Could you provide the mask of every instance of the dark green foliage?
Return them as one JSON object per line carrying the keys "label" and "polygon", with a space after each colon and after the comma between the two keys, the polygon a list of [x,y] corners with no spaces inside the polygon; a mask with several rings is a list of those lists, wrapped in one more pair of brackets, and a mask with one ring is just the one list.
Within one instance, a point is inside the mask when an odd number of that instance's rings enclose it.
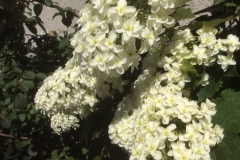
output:
{"label": "dark green foliage", "polygon": [[240,137],[239,139],[240,131],[240,97],[239,99],[240,92],[234,92],[234,90],[228,89],[227,90],[223,90],[221,93],[221,98],[217,99],[215,102],[217,106],[217,113],[213,118],[213,123],[221,125],[224,129],[224,134],[225,136],[223,140],[217,148],[213,152],[212,154],[217,158],[215,159],[222,159],[223,157],[227,157],[223,159],[235,160],[239,159],[240,155]]}
{"label": "dark green foliage", "polygon": [[44,3],[48,6],[52,5],[53,4],[52,0],[44,0]]}
{"label": "dark green foliage", "polygon": [[[0,120],[1,124],[0,129],[0,149],[1,159],[44,159],[51,158],[51,153],[55,150],[62,151],[61,159],[69,155],[60,137],[52,133],[49,122],[49,118],[43,115],[36,110],[33,103],[37,88],[41,85],[43,80],[57,68],[64,65],[71,56],[72,52],[72,49],[68,47],[70,37],[67,32],[63,37],[56,37],[48,34],[42,35],[37,35],[36,25],[40,25],[44,30],[41,19],[38,17],[41,13],[44,5],[51,5],[51,1],[30,1],[0,0],[0,71]],[[23,27],[24,23],[34,35],[28,35],[28,39],[26,42],[25,31]],[[36,16],[28,17],[23,14],[25,9],[35,13]],[[34,3],[33,11],[31,11],[28,6],[32,3]],[[28,56],[26,55],[34,53],[34,57]],[[31,45],[36,42],[35,46]]]}

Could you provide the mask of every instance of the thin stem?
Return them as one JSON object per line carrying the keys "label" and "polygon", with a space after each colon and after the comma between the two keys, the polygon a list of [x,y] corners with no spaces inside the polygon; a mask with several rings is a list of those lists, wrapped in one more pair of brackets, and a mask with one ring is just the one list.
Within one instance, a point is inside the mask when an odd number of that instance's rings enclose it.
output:
{"label": "thin stem", "polygon": [[17,139],[27,140],[29,138],[27,137],[19,137],[19,138],[12,135],[4,134],[0,133],[1,138],[2,137],[6,137],[10,138]]}

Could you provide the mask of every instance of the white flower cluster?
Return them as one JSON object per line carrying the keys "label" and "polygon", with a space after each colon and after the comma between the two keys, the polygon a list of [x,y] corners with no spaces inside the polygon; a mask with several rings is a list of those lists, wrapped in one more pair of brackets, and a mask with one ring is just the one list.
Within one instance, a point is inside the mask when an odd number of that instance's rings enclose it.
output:
{"label": "white flower cluster", "polygon": [[50,76],[45,79],[43,84],[35,96],[36,109],[40,109],[43,114],[47,114],[51,119],[51,126],[57,134],[69,130],[70,128],[74,128],[78,127],[77,122],[77,114],[80,119],[86,118],[91,112],[95,110],[95,105],[99,102],[99,98],[103,99],[107,97],[111,96],[110,89],[114,90],[118,89],[121,93],[123,90],[123,86],[127,82],[122,81],[121,77],[115,78],[107,78],[109,84],[106,84],[101,74],[96,74],[91,67],[86,70],[82,70],[80,66],[75,63],[76,60],[73,58],[67,62],[65,68],[59,68]]}
{"label": "white flower cluster", "polygon": [[51,126],[53,129],[55,133],[60,134],[64,131],[70,130],[72,128],[77,129],[75,128],[79,127],[78,121],[79,122],[78,118],[72,115],[67,115],[63,113],[59,113],[59,111],[56,115],[55,113],[51,118]]}
{"label": "white flower cluster", "polygon": [[[233,59],[233,52],[237,50],[239,50],[240,46],[239,38],[232,34],[228,35],[227,39],[216,39],[217,29],[209,27],[202,27],[204,28],[198,30],[197,32],[198,36],[198,41],[195,41],[195,37],[191,34],[189,29],[182,31],[177,31],[177,32],[173,38],[174,41],[169,45],[167,51],[166,49],[166,53],[172,53],[176,59],[177,58],[179,62],[183,59],[191,59],[191,64],[195,65],[197,64],[199,65],[210,66],[214,64],[216,60],[219,65],[220,63],[222,70],[226,71],[229,65],[235,65],[236,63]],[[192,43],[193,45],[193,49],[189,49],[187,46]],[[227,52],[227,55],[223,55],[222,53],[226,54]],[[172,57],[168,58],[172,59]]]}
{"label": "white flower cluster", "polygon": [[[151,0],[147,3],[152,6],[151,12],[152,14],[148,16],[146,24],[141,24],[137,17],[138,13],[134,6],[127,6],[126,0],[92,0],[90,4],[86,4],[80,12],[81,17],[78,21],[79,25],[81,28],[71,40],[71,45],[75,47],[74,56],[78,58],[82,69],[87,69],[89,66],[95,70],[99,70],[104,73],[105,77],[120,77],[129,67],[132,71],[139,66],[140,54],[148,51],[151,46],[156,45],[156,41],[158,40],[157,34],[163,31],[162,26],[169,27],[174,26],[175,20],[170,15],[176,10],[173,8],[182,5],[176,0],[170,0],[166,1],[160,0]],[[142,40],[138,54],[135,46],[136,42],[136,38]]]}
{"label": "white flower cluster", "polygon": [[[228,63],[225,67],[220,61],[219,55],[220,51],[227,51],[228,54],[232,54],[232,51],[239,49],[239,41],[235,36],[229,35],[227,39],[216,39],[215,35],[218,30],[204,27],[196,32],[200,35],[196,39],[188,29],[176,31],[174,36],[166,47],[164,51],[155,49],[150,52],[144,60],[143,68],[143,72],[134,84],[132,93],[125,97],[119,105],[114,118],[109,127],[109,136],[113,143],[125,148],[131,155],[129,160],[145,160],[149,158],[157,159],[165,159],[168,157],[172,157],[177,160],[189,159],[204,160],[210,159],[210,148],[221,142],[224,136],[222,128],[217,125],[213,126],[211,122],[211,117],[216,114],[215,104],[208,99],[200,104],[186,97],[184,91],[185,82],[190,82],[190,78],[187,73],[186,67],[182,62],[187,59],[194,65],[200,65],[209,66],[213,64],[217,56],[219,59],[217,63],[221,65],[225,72],[227,65],[233,65],[233,63]],[[208,77],[208,73],[204,78],[203,85],[207,85]],[[166,42],[161,43],[166,45]]]}
{"label": "white flower cluster", "polygon": [[[48,77],[44,80],[43,84],[36,94],[34,99],[36,108],[40,110],[43,114],[47,114],[51,119],[51,126],[56,134],[60,134],[65,131],[67,131],[71,128],[78,128],[78,118],[82,119],[87,117],[91,112],[95,110],[95,105],[99,102],[99,98],[103,99],[107,97],[111,96],[110,89],[110,85],[105,83],[104,79],[93,71],[91,67],[86,70],[82,70],[78,64],[77,66],[73,58],[67,62],[65,68],[58,68],[52,75]],[[119,77],[114,79],[108,78],[109,83],[111,83],[111,89],[114,90],[118,89],[121,93],[123,90],[123,85],[125,85],[125,81],[122,81],[121,77]]]}
{"label": "white flower cluster", "polygon": [[[80,67],[69,61],[66,65],[66,67],[57,69],[53,74],[45,79],[43,84],[36,94],[35,99],[36,109],[41,110],[43,114],[47,114],[49,116],[53,116],[51,119],[52,123],[51,125],[56,133],[60,133],[67,130],[71,127],[76,128],[77,124],[76,115],[78,115],[82,118],[87,117],[88,114],[93,110],[95,105],[98,101],[96,97],[97,87],[98,83],[96,78],[87,71],[83,72]],[[59,126],[63,127],[61,131],[59,128]]]}

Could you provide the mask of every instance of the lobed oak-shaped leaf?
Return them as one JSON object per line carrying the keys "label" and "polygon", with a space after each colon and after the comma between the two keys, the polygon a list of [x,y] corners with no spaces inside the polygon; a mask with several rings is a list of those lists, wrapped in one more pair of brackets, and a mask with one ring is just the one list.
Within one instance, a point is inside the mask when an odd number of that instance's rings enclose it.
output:
{"label": "lobed oak-shaped leaf", "polygon": [[216,106],[217,111],[216,115],[213,116],[212,123],[220,125],[224,130],[224,137],[222,142],[218,145],[216,149],[214,149],[212,154],[211,155],[216,157],[217,160],[225,159],[234,160],[238,160],[240,156],[240,135],[239,137],[240,131],[240,102],[239,98],[240,92],[235,92],[232,90],[224,90],[221,94],[223,98],[217,100],[213,103],[216,103],[217,107]]}

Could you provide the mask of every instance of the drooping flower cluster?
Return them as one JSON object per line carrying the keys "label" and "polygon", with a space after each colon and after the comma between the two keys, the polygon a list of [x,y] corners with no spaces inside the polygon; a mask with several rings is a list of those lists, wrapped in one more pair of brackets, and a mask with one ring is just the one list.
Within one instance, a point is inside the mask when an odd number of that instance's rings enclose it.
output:
{"label": "drooping flower cluster", "polygon": [[[162,26],[171,27],[175,25],[175,20],[170,15],[175,11],[174,7],[178,7],[182,4],[175,0],[168,3],[161,1],[149,1],[148,3],[152,6],[151,15],[149,15],[146,22],[141,22],[137,19],[138,13],[134,6],[127,6],[126,0],[113,1],[107,0],[108,1],[92,0],[92,4],[86,4],[80,12],[81,18],[77,21],[81,27],[80,31],[76,33],[71,42],[75,49],[73,54],[80,59],[80,63],[82,70],[90,67],[96,70],[99,70],[104,73],[106,77],[120,77],[129,67],[132,71],[139,66],[140,57],[139,53],[143,53],[149,50],[151,46],[155,45],[158,39],[157,34],[163,31]],[[140,39],[142,41],[138,54],[137,52],[137,48],[135,47],[136,39]]]}
{"label": "drooping flower cluster", "polygon": [[[207,27],[204,26],[203,28],[198,30],[197,32],[198,36],[198,40],[196,44],[195,42],[193,34],[192,36],[189,29],[182,31],[177,31],[177,32],[173,38],[174,42],[170,42],[170,45],[166,48],[166,53],[171,53],[180,61],[183,59],[189,59],[191,60],[191,64],[194,65],[198,64],[199,65],[210,66],[214,64],[216,60],[219,65],[220,63],[222,70],[226,71],[228,67],[228,65],[235,65],[236,63],[233,59],[233,52],[237,50],[239,50],[240,46],[239,38],[232,34],[228,35],[227,39],[217,39],[216,37],[217,31],[215,28]],[[192,50],[187,48],[191,43],[193,44],[192,48],[194,48]],[[222,53],[227,53],[227,55],[223,55]],[[171,56],[170,59],[172,59]]]}
{"label": "drooping flower cluster", "polygon": [[[51,118],[52,122],[51,126],[57,134],[62,132],[60,131],[65,131],[71,128],[71,127],[76,128],[78,121],[75,116],[78,115],[82,118],[86,117],[90,112],[90,111],[94,110],[94,107],[98,100],[95,95],[97,91],[97,84],[96,77],[92,76],[90,72],[86,71],[82,72],[79,66],[74,65],[70,60],[64,68],[60,68],[55,71],[53,75],[50,76],[45,79],[43,84],[37,93],[35,97],[36,109],[39,109],[43,113],[53,117]],[[62,130],[57,126],[61,126]]]}
{"label": "drooping flower cluster", "polygon": [[[130,160],[146,159],[151,157],[154,159],[165,159],[169,156],[175,159],[210,159],[210,148],[221,142],[224,136],[222,128],[217,125],[213,126],[211,122],[211,117],[216,114],[215,104],[208,99],[200,104],[195,101],[188,98],[184,91],[185,83],[191,80],[187,73],[187,66],[184,66],[184,61],[188,60],[194,65],[202,65],[209,66],[213,64],[219,56],[220,51],[228,51],[228,54],[231,54],[232,48],[239,49],[239,42],[236,37],[233,47],[228,39],[234,35],[230,35],[227,39],[216,39],[216,29],[204,27],[196,32],[200,35],[197,38],[192,35],[189,29],[176,31],[168,46],[165,47],[164,54],[161,54],[163,49],[159,50],[152,50],[144,60],[143,68],[143,72],[134,84],[132,93],[125,97],[119,105],[114,118],[109,127],[109,136],[113,143],[118,145],[126,149],[131,155]],[[207,85],[208,77],[207,73],[202,85]],[[224,42],[220,48],[219,41]],[[232,65],[235,63],[229,63],[226,65]]]}
{"label": "drooping flower cluster", "polygon": [[[157,85],[159,81],[158,77],[149,76],[149,72],[145,70],[146,73],[140,77],[134,87],[138,91],[142,90],[141,95],[136,92],[128,96],[119,104],[114,120],[109,127],[109,135],[112,142],[124,148],[131,153],[130,159],[144,159],[152,157],[155,159],[162,159],[163,157],[172,156],[176,159],[182,159],[179,157],[186,157],[186,159],[210,159],[209,154],[211,147],[220,142],[223,137],[222,130],[217,124],[213,129],[211,121],[211,118],[216,112],[214,104],[207,100],[199,106],[196,101],[193,101],[183,97],[180,86],[174,84],[165,86]],[[149,83],[149,78],[152,78],[150,85],[146,87],[146,83]]]}
{"label": "drooping flower cluster", "polygon": [[[74,38],[71,41],[71,45],[75,47],[74,53],[73,54],[80,59],[80,63],[82,70],[90,67],[96,70],[100,70],[101,72],[105,73],[106,77],[118,77],[121,75],[131,66],[132,70],[137,67],[140,59],[140,57],[136,52],[136,48],[132,47],[134,44],[133,37],[137,37],[139,36],[138,32],[141,28],[138,21],[135,20],[136,10],[134,7],[127,6],[127,2],[125,0],[117,1],[107,1],[101,2],[96,0],[91,2],[94,4],[87,4],[80,12],[81,17],[78,22],[81,27],[81,30],[75,34]],[[122,33],[122,43],[127,45],[119,45],[122,44],[115,41],[119,40],[119,33]]]}
{"label": "drooping flower cluster", "polygon": [[86,70],[82,70],[79,65],[74,62],[77,61],[73,58],[67,62],[65,68],[60,68],[56,70],[53,74],[45,79],[43,84],[36,94],[35,99],[36,109],[40,109],[43,114],[47,114],[51,119],[51,126],[57,134],[59,134],[72,128],[76,128],[80,125],[76,124],[79,122],[78,118],[82,119],[87,117],[91,112],[95,110],[95,105],[99,102],[99,98],[103,99],[107,97],[111,96],[110,91],[110,83],[112,91],[117,89],[121,92],[123,89],[124,81],[122,81],[121,77],[112,79],[108,77],[109,84],[105,84],[105,81],[101,78],[101,74],[96,74],[90,67]]}
{"label": "drooping flower cluster", "polygon": [[[55,133],[60,134],[65,131],[67,131],[71,129],[72,128],[77,129],[75,128],[79,127],[79,123],[78,125],[79,120],[75,115],[71,114],[70,115],[68,114],[64,114],[63,112],[61,113],[58,112],[57,114],[53,114],[51,118],[51,126]],[[85,114],[87,115],[86,112]]]}

